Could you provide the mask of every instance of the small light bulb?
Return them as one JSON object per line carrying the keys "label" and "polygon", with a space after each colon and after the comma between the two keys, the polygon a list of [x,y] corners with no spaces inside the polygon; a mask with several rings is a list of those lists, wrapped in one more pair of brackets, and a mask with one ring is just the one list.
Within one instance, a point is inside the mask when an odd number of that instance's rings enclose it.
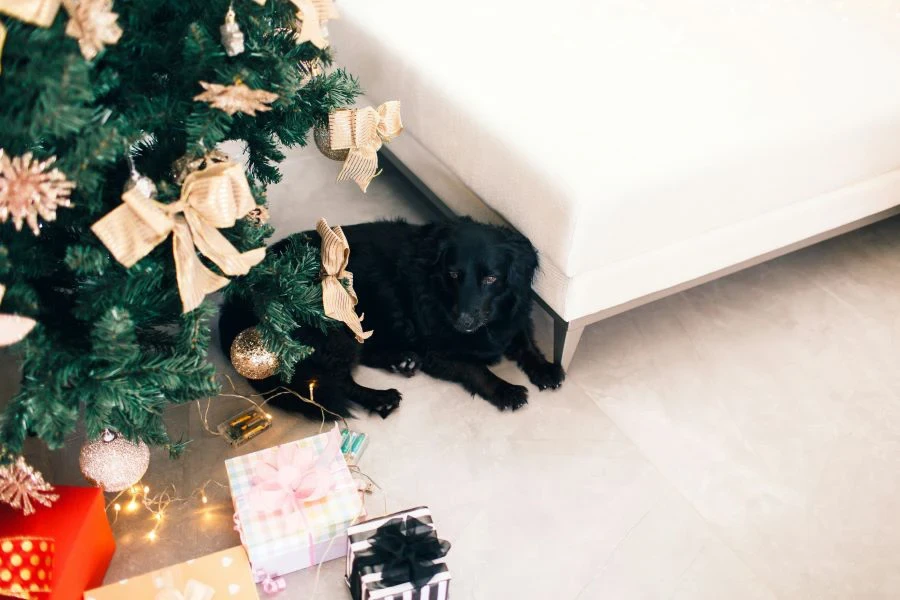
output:
{"label": "small light bulb", "polygon": [[162,520],[162,514],[163,513],[159,512],[155,514],[155,518],[158,522]]}
{"label": "small light bulb", "polygon": [[115,503],[114,505],[114,509],[116,512],[117,513],[121,510],[121,506],[119,503]]}
{"label": "small light bulb", "polygon": [[137,493],[137,489],[135,486],[131,486],[129,490],[132,496],[136,494]]}
{"label": "small light bulb", "polygon": [[273,415],[270,413],[266,413],[265,415],[268,420],[269,420],[273,419]]}
{"label": "small light bulb", "polygon": [[204,493],[201,498],[202,503],[206,504],[207,502],[208,504],[208,498]]}
{"label": "small light bulb", "polygon": [[134,500],[132,500],[126,505],[126,509],[128,512],[132,512],[136,510],[138,505],[137,504]]}
{"label": "small light bulb", "polygon": [[155,530],[153,530],[148,533],[148,539],[152,542],[156,540],[157,539],[157,535]]}
{"label": "small light bulb", "polygon": [[150,490],[149,486],[144,486],[143,491],[146,496],[147,493],[148,495]]}

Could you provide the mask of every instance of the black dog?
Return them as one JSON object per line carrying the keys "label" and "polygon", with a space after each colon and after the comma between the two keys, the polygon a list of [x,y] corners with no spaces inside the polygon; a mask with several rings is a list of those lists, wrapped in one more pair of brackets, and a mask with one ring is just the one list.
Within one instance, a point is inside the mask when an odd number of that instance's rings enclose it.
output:
{"label": "black dog", "polygon": [[[411,376],[420,370],[434,377],[458,383],[501,409],[518,409],[527,402],[527,388],[504,381],[487,368],[505,356],[515,361],[540,390],[559,388],[565,376],[561,367],[546,360],[533,341],[531,285],[537,266],[537,252],[528,240],[513,230],[462,219],[454,222],[416,226],[401,221],[368,223],[343,228],[352,251],[348,268],[354,275],[353,285],[360,299],[357,311],[365,316],[363,326],[375,334],[360,345],[345,326],[326,334],[303,329],[296,335],[317,352],[298,365],[290,387],[305,394],[310,380],[317,380],[316,401],[338,414],[349,415],[348,401],[385,416],[397,407],[402,397],[397,390],[372,390],[352,381],[352,368],[358,363]],[[224,305],[219,328],[226,353],[238,332],[256,323],[250,308],[233,302]],[[275,377],[252,383],[263,392],[281,384]],[[269,250],[276,253],[284,243],[279,242]],[[296,402],[288,408],[303,410]]]}

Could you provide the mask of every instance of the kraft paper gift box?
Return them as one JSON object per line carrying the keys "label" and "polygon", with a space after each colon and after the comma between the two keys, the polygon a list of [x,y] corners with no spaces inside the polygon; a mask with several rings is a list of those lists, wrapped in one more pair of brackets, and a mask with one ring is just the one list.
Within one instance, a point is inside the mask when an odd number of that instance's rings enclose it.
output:
{"label": "kraft paper gift box", "polygon": [[346,580],[354,600],[448,600],[451,575],[446,562],[446,555],[450,547],[449,543],[438,538],[429,508],[419,507],[354,525],[348,529],[348,549],[346,563]]}
{"label": "kraft paper gift box", "polygon": [[346,531],[352,523],[365,516],[361,495],[340,450],[341,442],[339,431],[337,427],[328,432],[228,460],[226,464],[235,510],[235,520],[254,571],[260,570],[271,576],[278,576],[344,556],[347,552]]}
{"label": "kraft paper gift box", "polygon": [[84,600],[208,600],[212,599],[255,600],[259,598],[244,548],[239,546],[233,548],[194,559],[136,577],[125,579],[84,593]]}

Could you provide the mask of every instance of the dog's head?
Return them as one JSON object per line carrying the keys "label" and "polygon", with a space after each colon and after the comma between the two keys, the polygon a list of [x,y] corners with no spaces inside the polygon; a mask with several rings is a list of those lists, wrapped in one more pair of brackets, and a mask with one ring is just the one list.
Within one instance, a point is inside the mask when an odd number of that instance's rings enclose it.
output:
{"label": "dog's head", "polygon": [[537,252],[529,241],[521,234],[508,228],[486,225],[465,218],[458,221],[435,226],[430,239],[432,280],[446,317],[458,332],[471,333],[492,322],[502,318],[509,318],[522,302],[531,303],[530,288],[538,263]]}

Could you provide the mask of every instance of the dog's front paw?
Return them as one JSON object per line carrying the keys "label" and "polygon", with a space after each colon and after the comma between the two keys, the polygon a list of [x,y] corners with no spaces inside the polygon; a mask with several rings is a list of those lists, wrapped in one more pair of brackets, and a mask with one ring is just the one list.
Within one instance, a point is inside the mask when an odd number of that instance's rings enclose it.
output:
{"label": "dog's front paw", "polygon": [[373,412],[377,413],[384,419],[388,417],[399,405],[402,399],[401,393],[397,389],[379,390],[375,402],[368,408]]}
{"label": "dog's front paw", "polygon": [[565,378],[565,373],[560,365],[546,361],[532,366],[526,370],[526,374],[531,382],[541,391],[548,389],[558,389],[562,384]]}
{"label": "dog's front paw", "polygon": [[397,362],[391,365],[390,370],[395,373],[401,374],[407,377],[413,377],[418,371],[422,362],[420,356],[412,351],[399,356]]}
{"label": "dog's front paw", "polygon": [[501,410],[517,410],[526,404],[528,399],[528,390],[523,386],[514,385],[503,381],[494,391],[488,400]]}

